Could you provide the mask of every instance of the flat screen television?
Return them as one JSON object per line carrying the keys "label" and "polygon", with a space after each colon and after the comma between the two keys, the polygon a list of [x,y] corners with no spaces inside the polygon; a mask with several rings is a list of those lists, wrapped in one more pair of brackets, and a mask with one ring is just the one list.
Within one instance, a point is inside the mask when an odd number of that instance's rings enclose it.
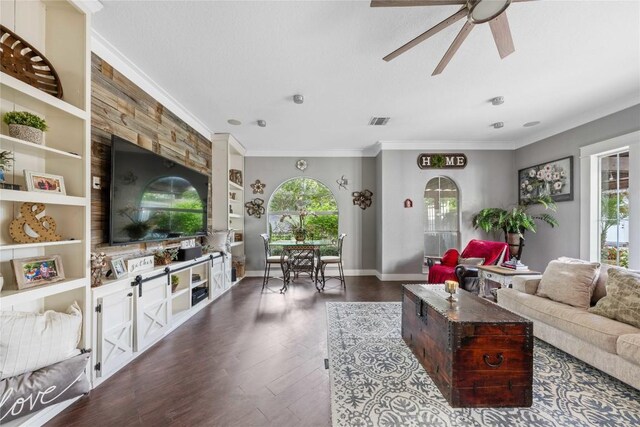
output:
{"label": "flat screen television", "polygon": [[207,226],[207,209],[209,181],[208,176],[181,165],[114,135],[112,136],[109,235],[110,245],[116,245],[149,241],[191,237],[205,234]]}

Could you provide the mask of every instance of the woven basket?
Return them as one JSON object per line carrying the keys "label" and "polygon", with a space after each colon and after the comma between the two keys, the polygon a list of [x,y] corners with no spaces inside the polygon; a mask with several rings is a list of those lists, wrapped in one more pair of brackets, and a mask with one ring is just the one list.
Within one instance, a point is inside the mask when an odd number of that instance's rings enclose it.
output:
{"label": "woven basket", "polygon": [[58,98],[62,98],[63,92],[60,80],[55,70],[50,62],[37,50],[17,35],[5,27],[0,25],[0,66],[1,71],[47,93]]}
{"label": "woven basket", "polygon": [[43,142],[43,131],[32,127],[23,125],[15,124],[9,124],[9,136],[41,145]]}

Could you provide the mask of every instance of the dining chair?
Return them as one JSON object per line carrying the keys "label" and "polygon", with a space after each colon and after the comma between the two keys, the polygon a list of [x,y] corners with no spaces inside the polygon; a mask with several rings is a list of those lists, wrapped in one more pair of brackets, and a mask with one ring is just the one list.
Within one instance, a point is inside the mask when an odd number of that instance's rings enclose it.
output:
{"label": "dining chair", "polygon": [[[327,279],[338,279],[343,287],[346,288],[346,284],[344,275],[343,264],[343,259],[342,255],[343,251],[343,244],[346,233],[341,233],[338,239],[338,256],[321,256],[319,259],[319,270],[321,275],[322,285],[323,290]],[[337,264],[338,270],[338,276],[325,277],[325,267],[330,264]],[[316,282],[318,279],[316,274],[316,276]]]}
{"label": "dining chair", "polygon": [[288,282],[287,273],[285,269],[285,264],[288,260],[288,256],[271,255],[271,251],[269,243],[269,235],[265,233],[260,235],[264,242],[265,254],[265,268],[263,278],[262,291],[266,287],[270,278],[270,272],[272,264],[276,264],[280,265],[283,275],[282,277],[272,277],[277,279],[282,280],[285,285]]}

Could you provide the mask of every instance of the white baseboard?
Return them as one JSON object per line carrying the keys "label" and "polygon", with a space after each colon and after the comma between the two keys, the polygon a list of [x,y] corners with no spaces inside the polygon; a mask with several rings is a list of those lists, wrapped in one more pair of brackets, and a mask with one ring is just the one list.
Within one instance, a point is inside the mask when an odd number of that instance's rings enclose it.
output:
{"label": "white baseboard", "polygon": [[[360,276],[377,276],[377,271],[372,269],[371,270],[367,269],[350,269],[352,270],[346,269],[344,271],[345,276],[357,277]],[[262,277],[265,271],[261,270],[259,271],[246,271],[245,277]],[[326,267],[325,273],[329,275],[337,275],[337,268],[332,268]],[[272,276],[278,276],[281,271],[277,269],[272,268],[271,273]]]}
{"label": "white baseboard", "polygon": [[[418,273],[412,274],[384,274],[372,269],[354,269],[350,270],[345,270],[345,276],[357,277],[360,276],[375,276],[382,281],[420,281],[427,282],[427,275]],[[262,270],[258,271],[246,271],[246,277],[262,277],[264,272]],[[327,268],[325,271],[327,275],[333,275],[337,274],[337,269],[333,268],[334,269]],[[272,276],[277,277],[280,270],[276,270],[272,269],[271,274]]]}
{"label": "white baseboard", "polygon": [[376,276],[379,280],[384,281],[420,281],[427,282],[427,276],[424,274],[384,274],[376,271]]}

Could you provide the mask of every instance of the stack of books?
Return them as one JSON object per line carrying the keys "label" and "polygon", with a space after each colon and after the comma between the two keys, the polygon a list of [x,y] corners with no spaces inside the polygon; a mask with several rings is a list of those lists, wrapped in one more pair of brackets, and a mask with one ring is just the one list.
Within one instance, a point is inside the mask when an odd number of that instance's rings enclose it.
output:
{"label": "stack of books", "polygon": [[521,271],[525,271],[529,269],[526,265],[522,264],[518,259],[512,258],[512,259],[508,261],[501,264],[500,266],[504,268],[507,268],[512,270]]}

